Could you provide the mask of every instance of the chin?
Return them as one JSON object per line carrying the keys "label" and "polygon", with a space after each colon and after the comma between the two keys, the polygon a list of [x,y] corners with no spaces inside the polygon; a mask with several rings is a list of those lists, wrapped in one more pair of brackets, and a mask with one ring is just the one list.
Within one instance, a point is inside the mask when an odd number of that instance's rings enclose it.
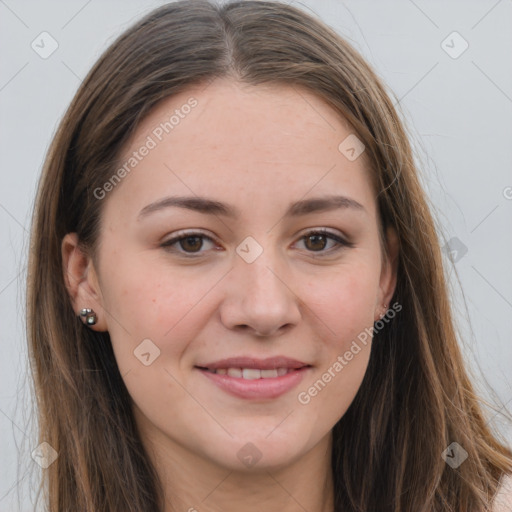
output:
{"label": "chin", "polygon": [[240,472],[250,472],[254,473],[278,470],[295,462],[312,448],[306,445],[309,438],[307,437],[303,440],[295,434],[283,432],[281,436],[273,437],[274,433],[268,434],[271,430],[265,429],[263,434],[261,430],[252,435],[248,434],[242,438],[238,436],[224,443],[218,443],[216,448],[212,454],[211,447],[208,447],[209,454],[204,454],[213,462],[231,471]]}

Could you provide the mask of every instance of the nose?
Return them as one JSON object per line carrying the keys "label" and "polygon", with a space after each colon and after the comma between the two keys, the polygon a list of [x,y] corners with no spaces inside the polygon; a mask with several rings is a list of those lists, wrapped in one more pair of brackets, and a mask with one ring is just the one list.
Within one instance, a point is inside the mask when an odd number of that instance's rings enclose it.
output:
{"label": "nose", "polygon": [[226,328],[236,330],[250,332],[253,336],[268,337],[289,329],[298,324],[301,318],[300,307],[300,301],[294,290],[294,284],[286,265],[279,264],[277,257],[273,257],[270,250],[265,250],[253,263],[248,263],[239,257],[234,264],[234,269],[230,272],[227,295],[221,307],[221,320]]}

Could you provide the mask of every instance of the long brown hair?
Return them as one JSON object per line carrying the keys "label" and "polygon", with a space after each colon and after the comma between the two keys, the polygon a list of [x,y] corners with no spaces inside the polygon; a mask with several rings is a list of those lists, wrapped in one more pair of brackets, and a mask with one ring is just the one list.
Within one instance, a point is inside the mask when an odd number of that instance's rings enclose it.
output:
{"label": "long brown hair", "polygon": [[[240,1],[219,5],[196,0],[175,2],[156,9],[120,36],[104,53],[79,88],[54,137],[43,170],[34,211],[28,281],[27,318],[29,347],[37,400],[40,442],[47,441],[60,455],[45,471],[41,489],[50,512],[143,512],[162,510],[162,490],[155,470],[145,452],[132,415],[130,397],[118,370],[108,334],[89,331],[76,317],[64,283],[60,245],[66,233],[76,232],[84,249],[93,255],[97,249],[98,223],[104,203],[93,195],[117,170],[119,153],[144,117],[160,100],[199,84],[224,76],[253,85],[268,83],[284,84],[312,91],[348,120],[365,145],[379,210],[382,233],[390,225],[396,230],[400,244],[397,287],[392,301],[402,304],[402,312],[376,336],[365,378],[351,406],[333,429],[332,469],[334,477],[336,511],[418,512],[423,511],[487,511],[503,475],[512,472],[512,453],[490,430],[463,364],[450,307],[438,237],[430,207],[421,186],[406,131],[383,84],[359,54],[327,25],[296,8],[276,2]],[[466,461],[454,470],[440,456],[451,442],[458,442],[468,454]]]}

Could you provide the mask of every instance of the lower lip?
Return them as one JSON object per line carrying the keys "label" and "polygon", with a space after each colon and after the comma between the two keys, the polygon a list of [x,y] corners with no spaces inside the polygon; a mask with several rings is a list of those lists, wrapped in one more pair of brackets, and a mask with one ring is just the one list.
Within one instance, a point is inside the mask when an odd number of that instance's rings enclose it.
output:
{"label": "lower lip", "polygon": [[239,378],[213,373],[209,371],[200,369],[201,373],[223,390],[237,397],[247,399],[269,399],[276,398],[291,390],[299,384],[310,367],[303,367],[303,368],[291,371],[285,375],[273,378],[253,379],[249,379]]}

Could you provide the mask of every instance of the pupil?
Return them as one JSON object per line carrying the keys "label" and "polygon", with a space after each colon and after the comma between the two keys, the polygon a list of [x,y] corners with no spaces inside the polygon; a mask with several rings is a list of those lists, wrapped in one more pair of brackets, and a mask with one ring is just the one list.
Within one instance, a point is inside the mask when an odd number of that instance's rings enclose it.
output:
{"label": "pupil", "polygon": [[[194,236],[190,236],[192,237],[187,237],[181,241],[182,247],[182,248],[186,250],[187,248],[182,245],[191,243],[189,244],[192,246],[192,250],[201,248],[202,240],[201,242],[200,237]],[[198,243],[194,244],[194,243],[190,241],[194,241],[195,239],[196,243],[198,240]]]}
{"label": "pupil", "polygon": [[[317,241],[324,238],[324,235],[309,235],[311,236],[307,237],[309,241],[313,240],[314,242],[315,240]],[[323,247],[317,247],[318,249],[322,249],[325,247],[321,246]],[[322,245],[324,245],[323,243]],[[325,241],[324,242],[325,244]]]}

